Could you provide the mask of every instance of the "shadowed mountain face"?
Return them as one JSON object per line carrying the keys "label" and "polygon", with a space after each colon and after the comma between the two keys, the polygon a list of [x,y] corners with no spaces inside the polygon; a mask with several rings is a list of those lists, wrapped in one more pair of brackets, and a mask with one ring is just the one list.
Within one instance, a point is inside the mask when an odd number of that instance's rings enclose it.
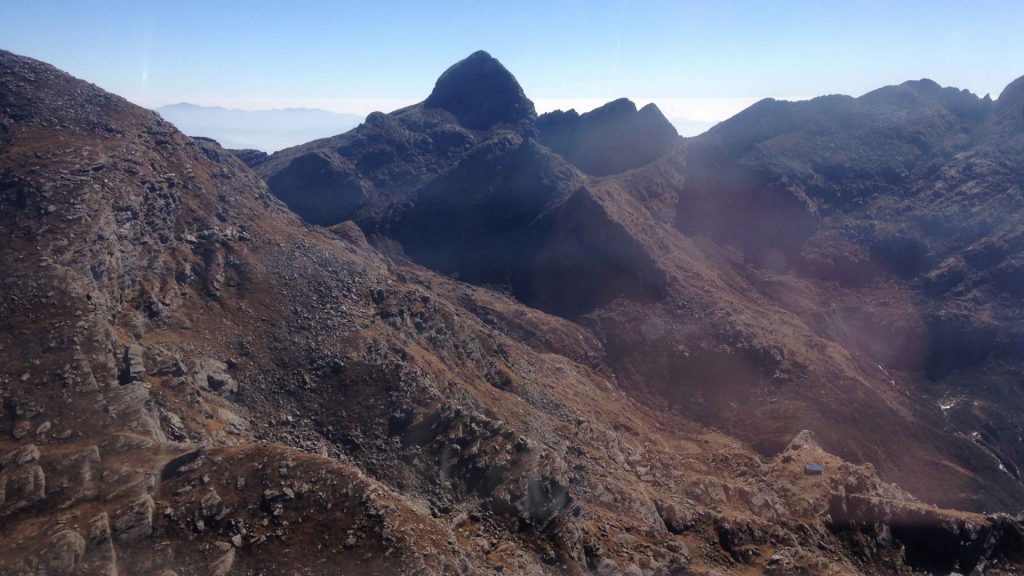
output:
{"label": "shadowed mountain face", "polygon": [[[1024,501],[1018,470],[1024,464],[1017,371],[1024,367],[1016,263],[1020,225],[1020,108],[1013,85],[995,102],[924,80],[879,89],[861,97],[831,96],[795,103],[765,100],[696,139],[679,139],[657,109],[619,100],[584,115],[559,111],[528,122],[530,115],[463,121],[469,104],[432,108],[438,89],[424,104],[380,116],[347,134],[282,152],[255,166],[275,194],[311,221],[327,224],[352,219],[380,246],[458,279],[507,291],[523,303],[572,319],[598,337],[619,385],[647,403],[732,431],[765,454],[775,454],[799,429],[815,429],[827,447],[849,458],[872,462],[887,476],[929,500],[977,509],[1020,509]],[[505,93],[493,101],[525,101],[520,88],[501,66],[477,53],[448,71],[438,83],[449,102],[470,102],[483,86]]]}
{"label": "shadowed mountain face", "polygon": [[[660,298],[665,289],[665,277],[639,243],[608,216],[583,185],[585,176],[580,168],[536,140],[535,112],[513,76],[485,52],[478,52],[444,72],[430,97],[423,103],[389,114],[375,113],[352,132],[289,149],[252,163],[277,196],[310,222],[329,226],[347,220],[356,220],[371,237],[393,239],[412,260],[466,281],[511,292],[523,303],[572,318],[625,295],[642,302]],[[654,107],[638,113],[630,102],[622,113],[584,117],[579,124],[581,158],[587,163],[606,153],[592,145],[598,133],[628,132],[638,139],[654,117],[652,133],[664,152],[666,130],[675,134]],[[575,142],[576,125],[563,129],[567,147]],[[655,149],[649,146],[643,154],[655,158]]]}
{"label": "shadowed mountain face", "polygon": [[[208,140],[188,138],[158,116],[40,62],[0,51],[0,308],[0,574],[642,574],[815,573],[825,565],[840,574],[1013,570],[1022,564],[1023,518],[938,509],[885,479],[902,478],[919,493],[975,505],[1015,507],[1016,485],[992,463],[1016,415],[951,380],[963,401],[941,414],[924,370],[875,364],[878,351],[859,338],[876,318],[919,309],[918,283],[882,269],[878,280],[855,286],[820,281],[795,267],[767,270],[724,241],[680,233],[680,205],[714,198],[691,185],[690,143],[675,143],[650,164],[595,179],[538,141],[529,121],[469,128],[450,110],[419,106],[371,118],[353,132],[253,161],[273,186],[317,184],[276,191],[293,206],[336,210],[319,219],[327,228],[302,223],[242,161]],[[453,280],[401,257],[402,252],[433,267],[516,295]],[[701,153],[725,166],[743,161],[710,145]],[[985,416],[990,426],[974,437],[956,433]],[[694,421],[708,420],[745,438],[746,443]],[[1009,381],[991,369],[991,394]],[[993,134],[1018,134],[1004,122],[990,128]],[[824,464],[824,475],[806,476],[807,464]],[[877,465],[847,462],[828,447]],[[562,315],[550,315],[522,304],[528,300]],[[912,475],[946,470],[922,483]],[[894,320],[890,339],[905,338]],[[1010,106],[998,117],[1019,120]]]}
{"label": "shadowed mountain face", "polygon": [[633,103],[625,99],[619,99],[580,116],[573,110],[566,112],[557,111],[543,115],[536,123],[542,143],[561,155],[588,174],[599,176],[614,174],[645,165],[662,156],[667,149],[678,140],[676,131],[654,104],[649,104],[638,111]]}
{"label": "shadowed mountain face", "polygon": [[704,235],[737,247],[757,267],[829,289],[833,294],[824,299],[835,319],[827,329],[846,348],[863,351],[876,364],[892,370],[926,402],[939,404],[946,424],[987,452],[1007,478],[1019,481],[1022,456],[1020,411],[1024,404],[1019,385],[1024,353],[1020,269],[1024,176],[1024,136],[1012,113],[1014,82],[996,102],[924,80],[883,88],[858,98],[828,97],[801,103],[762,102],[689,144],[690,186],[677,205],[676,226],[687,235]]}
{"label": "shadowed mountain face", "polygon": [[478,51],[451,67],[441,75],[429,97],[423,102],[423,107],[442,109],[454,115],[460,124],[470,129],[483,130],[499,124],[515,125],[521,122],[531,122],[537,117],[532,101],[528,99],[512,74],[498,61],[483,51]]}

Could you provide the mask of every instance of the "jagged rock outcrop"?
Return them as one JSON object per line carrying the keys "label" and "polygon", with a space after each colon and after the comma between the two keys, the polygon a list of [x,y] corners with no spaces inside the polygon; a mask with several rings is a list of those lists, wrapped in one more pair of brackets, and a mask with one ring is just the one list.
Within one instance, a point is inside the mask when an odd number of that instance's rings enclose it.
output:
{"label": "jagged rock outcrop", "polygon": [[248,166],[252,168],[269,158],[269,154],[261,150],[249,149],[235,149],[233,150],[228,150]]}
{"label": "jagged rock outcrop", "polygon": [[624,97],[581,115],[574,110],[547,113],[538,118],[536,124],[540,141],[587,173],[598,176],[614,174],[645,165],[659,158],[673,145],[679,142],[677,131],[652,102],[637,111],[635,104]]}

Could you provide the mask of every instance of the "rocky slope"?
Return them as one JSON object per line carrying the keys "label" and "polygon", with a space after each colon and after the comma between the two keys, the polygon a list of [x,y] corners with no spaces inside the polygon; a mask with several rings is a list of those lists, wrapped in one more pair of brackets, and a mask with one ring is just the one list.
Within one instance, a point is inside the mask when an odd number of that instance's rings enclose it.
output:
{"label": "rocky slope", "polygon": [[[827,97],[803,103],[762,102],[688,145],[690,186],[681,193],[676,225],[687,234],[708,236],[737,247],[757,268],[815,286],[818,301],[830,308],[818,322],[833,340],[866,356],[924,403],[941,409],[945,428],[975,443],[1006,478],[1019,482],[1022,451],[1019,384],[1024,354],[1020,277],[1016,272],[1022,249],[1016,239],[1021,231],[1024,134],[1019,130],[1020,103],[1014,100],[1014,83],[994,102],[924,80],[876,90],[859,98]],[[770,227],[761,225],[767,206],[775,207]],[[974,506],[993,508],[999,504],[979,498]],[[738,175],[723,187],[722,172]]]}
{"label": "rocky slope", "polygon": [[[1017,269],[1021,179],[1019,80],[995,102],[922,80],[879,90],[858,98],[831,96],[798,103],[763,101],[699,138],[680,140],[655,107],[640,110],[621,100],[586,114],[492,116],[480,102],[461,101],[447,110],[434,99],[391,114],[378,114],[351,133],[284,151],[254,165],[274,193],[308,221],[327,224],[352,218],[381,249],[465,281],[505,291],[521,302],[571,320],[596,337],[617,385],[652,408],[674,412],[736,434],[765,456],[774,455],[801,429],[814,429],[829,449],[853,461],[874,463],[882,474],[927,501],[976,510],[1020,510],[1024,504],[1019,383],[1024,357]],[[496,63],[481,68],[479,53],[445,73],[437,85],[457,83],[516,102],[515,111],[531,109],[511,75]],[[438,134],[459,134],[459,147],[441,147]],[[489,122],[461,121],[474,105]]]}
{"label": "rocky slope", "polygon": [[[764,459],[741,442],[689,420],[639,403],[624,392],[596,330],[527,307],[502,292],[461,283],[371,247],[359,226],[345,220],[325,229],[304,224],[239,160],[210,141],[187,138],[154,114],[39,62],[0,51],[0,265],[5,271],[0,300],[0,574],[458,574],[905,573],[910,570],[1011,571],[1021,561],[1021,519],[938,509],[879,479],[870,466],[851,465],[825,452],[804,432],[773,459]],[[621,244],[594,245],[593,234],[630,230],[604,208],[601,191],[582,188],[563,198],[554,184],[531,210],[553,211],[550,237],[591,255]],[[532,175],[542,181],[587,178],[526,134],[530,128],[501,122],[484,133],[465,129],[481,167],[541,157],[559,176]],[[365,214],[415,213],[415,207],[390,206],[381,182],[429,180],[427,165],[408,158],[367,178]],[[418,109],[379,119],[363,143],[384,133],[425,143],[406,123],[433,118],[453,127],[449,110]],[[511,195],[532,187],[512,175],[496,189]],[[559,270],[559,256],[546,243],[534,257]],[[624,286],[632,286],[633,254],[620,254]],[[801,466],[810,461],[826,463],[826,475],[805,478]],[[579,309],[616,305],[606,294]],[[344,160],[307,149],[333,167]],[[632,304],[658,295],[625,292]]]}

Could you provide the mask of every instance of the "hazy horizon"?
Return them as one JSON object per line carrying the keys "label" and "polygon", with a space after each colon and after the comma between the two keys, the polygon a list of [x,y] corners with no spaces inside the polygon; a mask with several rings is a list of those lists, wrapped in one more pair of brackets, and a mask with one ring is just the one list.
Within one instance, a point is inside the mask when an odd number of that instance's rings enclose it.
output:
{"label": "hazy horizon", "polygon": [[156,2],[107,1],[102,9],[52,0],[12,0],[6,7],[7,32],[3,48],[45,61],[150,109],[179,102],[246,110],[309,108],[360,115],[393,110],[424,99],[440,72],[477,49],[487,50],[514,73],[540,112],[572,108],[582,113],[614,98],[627,97],[640,105],[654,101],[675,123],[704,127],[725,119],[761,98],[800,99],[827,94],[859,95],[882,86],[923,78],[995,98],[1006,84],[1024,73],[1020,60],[1024,47],[1017,24],[1024,20],[1024,5],[985,2],[962,5],[950,2],[858,3],[792,2],[781,5],[709,5],[693,2],[556,2],[514,8],[459,2],[438,4],[304,1],[284,4],[259,1],[227,6],[190,1],[171,6]]}
{"label": "hazy horizon", "polygon": [[[212,137],[228,148],[252,148],[270,153],[288,147],[339,133],[330,131],[330,123],[323,129],[316,129],[302,119],[293,119],[298,126],[279,126],[269,129],[257,123],[269,113],[304,112],[320,112],[349,117],[358,117],[358,124],[372,111],[390,112],[417,103],[421,100],[399,100],[388,102],[389,107],[380,109],[362,109],[354,113],[342,103],[327,103],[327,107],[291,106],[265,107],[251,106],[243,107],[225,106],[214,103],[178,102],[152,107],[188,135]],[[639,108],[652,102],[659,107],[681,136],[690,137],[704,133],[718,123],[733,116],[756,102],[759,98],[703,99],[631,99]],[[534,102],[539,114],[560,110],[573,109],[582,114],[604,105],[616,98],[605,99],[546,99]],[[228,136],[221,128],[207,129],[210,125],[209,119],[201,124],[184,120],[181,111],[174,115],[168,114],[176,107],[193,107],[208,114],[218,110],[226,115],[235,115]],[[239,122],[243,113],[251,117],[253,125],[244,129],[251,134],[246,137],[239,134]],[[251,133],[261,133],[253,138]],[[804,99],[791,97],[786,100]]]}
{"label": "hazy horizon", "polygon": [[173,105],[158,107],[156,111],[186,134],[213,138],[227,149],[255,149],[270,153],[286,148],[349,131],[366,119],[364,115],[336,113],[313,108],[287,108],[260,110],[248,110],[198,106],[191,103],[179,103]]}

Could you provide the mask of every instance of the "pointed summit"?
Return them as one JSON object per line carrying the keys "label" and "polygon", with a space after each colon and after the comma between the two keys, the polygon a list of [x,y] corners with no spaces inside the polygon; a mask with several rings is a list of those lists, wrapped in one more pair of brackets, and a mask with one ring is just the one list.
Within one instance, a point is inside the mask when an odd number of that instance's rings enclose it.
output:
{"label": "pointed summit", "polygon": [[1013,81],[1005,87],[999,96],[996,102],[1000,110],[1005,110],[1011,107],[1024,105],[1024,75]]}
{"label": "pointed summit", "polygon": [[511,124],[537,118],[533,103],[527,98],[517,80],[500,62],[485,51],[478,51],[449,68],[438,79],[432,92],[424,103],[425,108],[440,108],[454,114],[465,127],[473,129],[485,129],[500,123]]}

